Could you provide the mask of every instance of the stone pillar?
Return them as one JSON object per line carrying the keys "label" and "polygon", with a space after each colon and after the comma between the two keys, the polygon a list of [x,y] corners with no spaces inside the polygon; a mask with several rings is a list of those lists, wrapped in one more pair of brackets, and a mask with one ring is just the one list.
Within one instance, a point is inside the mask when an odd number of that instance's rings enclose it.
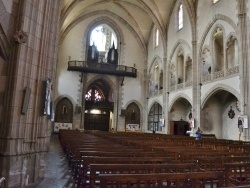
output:
{"label": "stone pillar", "polygon": [[83,73],[82,76],[82,81],[81,85],[82,89],[80,90],[79,88],[79,101],[81,101],[81,110],[80,125],[80,129],[84,129],[84,125],[85,113],[85,98],[84,98],[87,91],[89,85],[87,85],[87,82],[89,78],[88,79],[89,74],[85,73]]}
{"label": "stone pillar", "polygon": [[[14,21],[16,26],[15,42],[11,45],[11,57],[9,61],[8,76],[8,84],[5,99],[5,107],[4,121],[0,128],[1,135],[0,140],[1,145],[0,150],[0,162],[1,176],[6,176],[8,187],[21,187],[28,183],[32,183],[40,181],[44,178],[45,154],[47,152],[51,131],[51,122],[48,116],[43,114],[43,107],[45,96],[45,82],[46,78],[50,78],[53,85],[55,77],[55,72],[57,60],[57,43],[59,34],[58,30],[59,26],[59,12],[60,0],[49,0],[37,1],[21,0],[18,5],[18,13],[17,17]],[[23,109],[25,96],[27,100],[27,108]],[[29,95],[25,95],[25,91],[30,91]],[[52,91],[53,95],[53,86]]]}
{"label": "stone pillar", "polygon": [[140,129],[142,132],[146,132],[148,129],[148,100],[150,96],[149,88],[149,84],[148,73],[147,69],[144,69],[144,84],[143,82],[144,89],[142,91],[144,94],[142,98],[143,102],[143,104],[142,108],[143,108],[141,112],[141,116]]}
{"label": "stone pillar", "polygon": [[[250,66],[248,66],[248,54],[249,50],[248,47],[248,43],[249,39],[248,38],[247,21],[247,13],[246,0],[239,0],[238,3],[239,11],[238,15],[239,23],[240,43],[239,41],[240,46],[239,46],[241,50],[239,55],[240,57],[240,70],[239,70],[241,77],[241,83],[240,87],[242,100],[241,103],[241,113],[244,114],[248,115],[248,119],[250,116],[250,111],[249,100],[248,100],[250,96],[249,89],[249,84],[250,84],[249,80],[249,76]],[[249,129],[245,129],[244,132],[244,139],[241,134],[239,139],[249,140]]]}
{"label": "stone pillar", "polygon": [[166,57],[164,57],[163,60],[163,110],[164,114],[163,115],[165,126],[165,133],[168,134],[169,134],[169,77],[168,62]]}
{"label": "stone pillar", "polygon": [[[201,82],[200,65],[197,56],[197,41],[195,40],[192,41],[193,57],[193,71],[192,73],[193,77],[192,82],[193,80],[193,103],[192,107],[193,111],[192,113],[194,118],[195,118],[195,129],[197,129],[197,127],[202,127],[200,120],[201,108]],[[196,36],[193,36],[194,39],[196,39]]]}
{"label": "stone pillar", "polygon": [[123,79],[125,78],[121,77],[116,77],[116,99],[114,103],[114,126],[115,124],[114,130],[119,131],[125,131],[125,117],[120,116],[120,114],[122,107],[123,88],[122,87]]}

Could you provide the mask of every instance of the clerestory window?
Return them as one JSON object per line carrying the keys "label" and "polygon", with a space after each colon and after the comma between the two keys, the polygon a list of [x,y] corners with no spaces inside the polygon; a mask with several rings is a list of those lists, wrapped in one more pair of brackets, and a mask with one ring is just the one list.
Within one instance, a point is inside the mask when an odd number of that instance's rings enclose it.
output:
{"label": "clerestory window", "polygon": [[183,6],[184,5],[180,4],[178,10],[178,30],[182,29],[183,27]]}
{"label": "clerestory window", "polygon": [[159,29],[157,27],[155,35],[155,46],[156,48],[159,44]]}

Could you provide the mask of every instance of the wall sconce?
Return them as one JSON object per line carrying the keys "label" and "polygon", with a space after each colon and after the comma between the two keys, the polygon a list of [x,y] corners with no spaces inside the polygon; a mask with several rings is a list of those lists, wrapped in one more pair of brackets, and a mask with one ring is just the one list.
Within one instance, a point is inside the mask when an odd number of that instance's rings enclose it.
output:
{"label": "wall sconce", "polygon": [[233,119],[235,115],[235,113],[232,109],[232,106],[230,106],[230,111],[229,109],[228,115],[230,119]]}

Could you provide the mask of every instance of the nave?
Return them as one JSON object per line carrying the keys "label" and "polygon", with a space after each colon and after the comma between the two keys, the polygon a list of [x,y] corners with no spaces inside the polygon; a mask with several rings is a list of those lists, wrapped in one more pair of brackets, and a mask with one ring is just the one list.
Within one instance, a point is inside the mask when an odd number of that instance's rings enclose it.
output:
{"label": "nave", "polygon": [[68,163],[72,173],[73,180],[77,187],[93,187],[98,188],[121,187],[136,187],[144,188],[148,187],[193,188],[219,188],[232,187],[245,188],[250,186],[250,155],[249,157],[250,146],[248,142],[237,141],[221,139],[206,139],[196,140],[192,137],[138,133],[88,131],[60,130],[60,140],[66,154]]}

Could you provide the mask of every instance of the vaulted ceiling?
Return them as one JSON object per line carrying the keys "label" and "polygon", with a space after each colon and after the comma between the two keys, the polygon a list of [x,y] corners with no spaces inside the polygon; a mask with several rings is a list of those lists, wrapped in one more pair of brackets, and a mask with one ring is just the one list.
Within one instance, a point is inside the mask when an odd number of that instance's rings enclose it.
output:
{"label": "vaulted ceiling", "polygon": [[165,37],[166,33],[166,28],[168,24],[170,15],[176,1],[177,0],[64,0],[62,5],[61,18],[61,35],[64,35],[71,26],[80,21],[96,15],[108,15],[129,25],[129,27],[133,29],[141,39],[147,45],[149,37],[151,31],[154,24],[158,27],[163,37]]}
{"label": "vaulted ceiling", "polygon": [[[150,34],[154,25],[158,28],[163,38],[166,38],[169,21],[176,2],[180,2],[177,0],[62,0],[61,23],[61,39],[78,23],[93,16],[101,15],[99,17],[106,16],[110,16],[115,20],[121,22],[134,31],[138,37],[143,44],[144,47],[147,46]],[[190,18],[191,23],[195,26],[197,3],[198,5],[198,0],[182,0],[181,2],[183,3],[187,11]]]}

